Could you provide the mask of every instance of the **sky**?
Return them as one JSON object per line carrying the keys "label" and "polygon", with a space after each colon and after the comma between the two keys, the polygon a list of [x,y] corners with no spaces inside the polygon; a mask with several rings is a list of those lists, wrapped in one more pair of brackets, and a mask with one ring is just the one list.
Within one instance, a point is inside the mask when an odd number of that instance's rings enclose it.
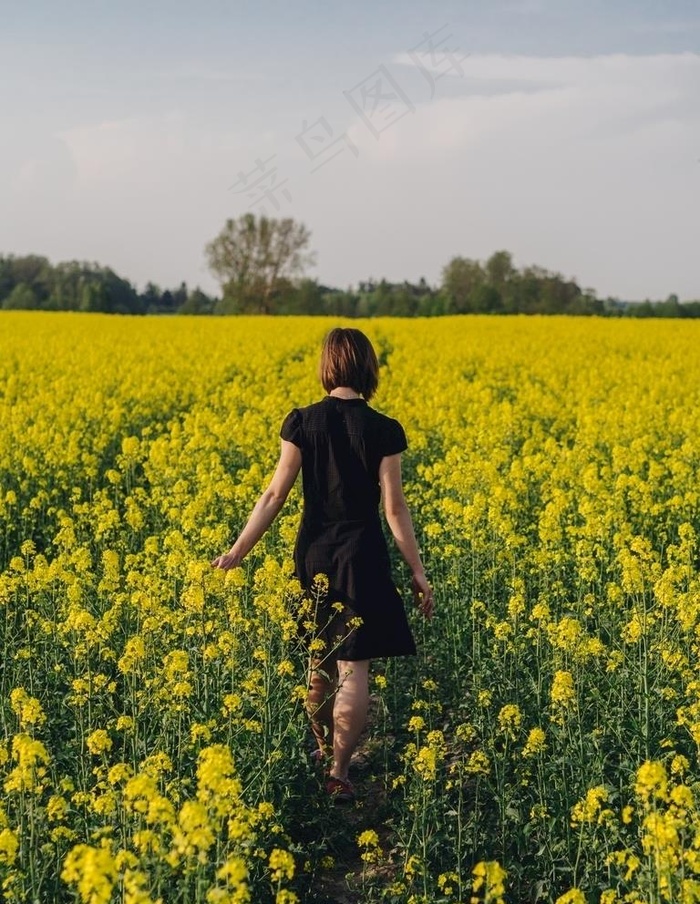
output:
{"label": "sky", "polygon": [[316,261],[307,274],[328,286],[349,287],[367,279],[439,283],[444,265],[456,255],[483,261],[500,248],[511,252],[517,267],[535,264],[569,277],[603,297],[700,299],[700,2],[693,0],[356,0],[352,4],[314,0],[90,0],[0,0],[0,254],[42,254],[52,261],[85,260],[111,267],[141,290],[149,280],[173,289],[183,281],[215,294],[219,286],[207,266],[205,247],[230,220],[247,213],[296,219],[308,228]]}

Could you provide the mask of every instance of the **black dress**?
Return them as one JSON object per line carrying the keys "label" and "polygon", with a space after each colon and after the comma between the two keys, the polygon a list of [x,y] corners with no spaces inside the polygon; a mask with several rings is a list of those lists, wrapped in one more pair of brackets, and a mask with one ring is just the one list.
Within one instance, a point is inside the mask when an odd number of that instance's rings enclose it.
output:
{"label": "black dress", "polygon": [[[315,614],[315,634],[326,644],[323,656],[337,645],[336,657],[348,661],[416,654],[416,649],[401,597],[392,579],[388,550],[379,515],[380,491],[378,473],[382,457],[403,451],[407,446],[404,430],[399,422],[373,410],[363,398],[347,399],[327,396],[322,401],[290,412],[282,424],[280,436],[301,449],[304,508],[294,551],[295,574],[307,595],[312,594],[313,578],[319,574],[327,575],[329,587]],[[358,616],[363,620],[359,627],[353,627],[352,619]]]}

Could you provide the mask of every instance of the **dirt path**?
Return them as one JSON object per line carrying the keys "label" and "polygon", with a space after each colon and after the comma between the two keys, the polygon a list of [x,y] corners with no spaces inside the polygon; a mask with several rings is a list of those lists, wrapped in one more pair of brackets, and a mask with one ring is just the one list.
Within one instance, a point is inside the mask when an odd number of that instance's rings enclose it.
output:
{"label": "dirt path", "polygon": [[381,847],[385,855],[395,848],[395,838],[389,823],[392,810],[386,785],[392,778],[386,776],[382,759],[383,744],[365,734],[351,762],[350,778],[357,791],[357,800],[351,804],[334,806],[332,815],[336,828],[333,838],[335,867],[320,874],[313,888],[313,904],[364,904],[368,896],[368,886],[389,884],[393,879],[397,868],[387,865],[385,858],[379,866],[363,863],[357,841],[359,834],[369,829],[377,832]]}

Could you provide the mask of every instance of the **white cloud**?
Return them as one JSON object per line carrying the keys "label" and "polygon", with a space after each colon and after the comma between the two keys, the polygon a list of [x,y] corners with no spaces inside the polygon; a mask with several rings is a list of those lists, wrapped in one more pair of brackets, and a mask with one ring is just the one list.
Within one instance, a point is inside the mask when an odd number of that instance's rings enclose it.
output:
{"label": "white cloud", "polygon": [[151,190],[168,187],[175,194],[201,180],[209,180],[215,173],[225,187],[233,181],[239,169],[253,162],[252,151],[260,154],[263,148],[274,145],[276,134],[270,130],[260,133],[242,127],[236,128],[225,123],[205,128],[180,111],[172,111],[161,115],[134,117],[86,125],[60,132],[58,136],[68,148],[77,173],[78,188],[94,190],[98,186],[111,193],[118,184],[126,191]]}
{"label": "white cloud", "polygon": [[105,181],[116,182],[125,177],[138,178],[139,172],[143,174],[160,166],[171,167],[174,160],[183,155],[186,141],[184,132],[185,122],[181,114],[174,112],[153,118],[136,117],[73,128],[57,134],[68,147],[73,158],[81,185]]}
{"label": "white cloud", "polygon": [[[351,238],[356,259],[365,261],[365,271],[397,279],[435,276],[453,253],[482,259],[500,247],[512,250],[519,265],[535,262],[579,279],[582,285],[626,298],[663,297],[672,290],[687,298],[700,296],[695,260],[697,191],[700,181],[700,116],[696,88],[700,74],[700,54],[637,56],[614,55],[585,58],[470,57],[465,64],[464,93],[459,96],[440,96],[441,81],[437,83],[436,99],[397,121],[376,139],[358,119],[348,129],[360,152],[354,183],[349,164],[344,185],[340,180],[317,201],[343,211],[349,223],[360,217],[356,197],[373,211]],[[346,255],[334,256],[348,282],[353,261]],[[331,250],[322,248],[318,263],[324,268]]]}
{"label": "white cloud", "polygon": [[[498,140],[559,145],[583,139],[634,131],[635,123],[649,124],[671,118],[684,122],[692,130],[700,121],[696,89],[700,76],[700,55],[688,53],[677,55],[636,56],[619,55],[559,58],[488,55],[469,57],[465,63],[464,94],[440,98],[440,80],[435,101],[417,106],[415,113],[403,117],[375,138],[359,119],[350,126],[349,133],[360,149],[375,159],[390,159],[458,150]],[[412,64],[409,55],[400,55],[394,61]]]}
{"label": "white cloud", "polygon": [[[575,85],[608,83],[612,79],[634,84],[640,77],[645,84],[660,78],[664,80],[677,73],[697,73],[700,66],[700,54],[687,52],[679,54],[633,55],[623,54],[565,57],[546,57],[494,54],[469,55],[462,65],[467,82],[491,79],[526,83],[532,81],[547,83]],[[420,57],[423,65],[437,73],[447,70],[447,64],[438,57],[433,62],[427,54]],[[392,59],[395,63],[412,66],[416,63],[408,53],[399,53]]]}

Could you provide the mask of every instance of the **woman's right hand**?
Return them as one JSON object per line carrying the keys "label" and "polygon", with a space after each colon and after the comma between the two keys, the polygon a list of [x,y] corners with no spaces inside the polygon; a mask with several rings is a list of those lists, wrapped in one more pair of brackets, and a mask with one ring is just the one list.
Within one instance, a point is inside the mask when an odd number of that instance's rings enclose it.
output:
{"label": "woman's right hand", "polygon": [[432,618],[434,607],[434,603],[433,592],[424,573],[415,573],[412,578],[412,585],[414,598],[422,615],[428,619]]}
{"label": "woman's right hand", "polygon": [[220,568],[226,570],[240,566],[243,557],[232,548],[228,553],[219,556],[210,562],[211,566]]}

